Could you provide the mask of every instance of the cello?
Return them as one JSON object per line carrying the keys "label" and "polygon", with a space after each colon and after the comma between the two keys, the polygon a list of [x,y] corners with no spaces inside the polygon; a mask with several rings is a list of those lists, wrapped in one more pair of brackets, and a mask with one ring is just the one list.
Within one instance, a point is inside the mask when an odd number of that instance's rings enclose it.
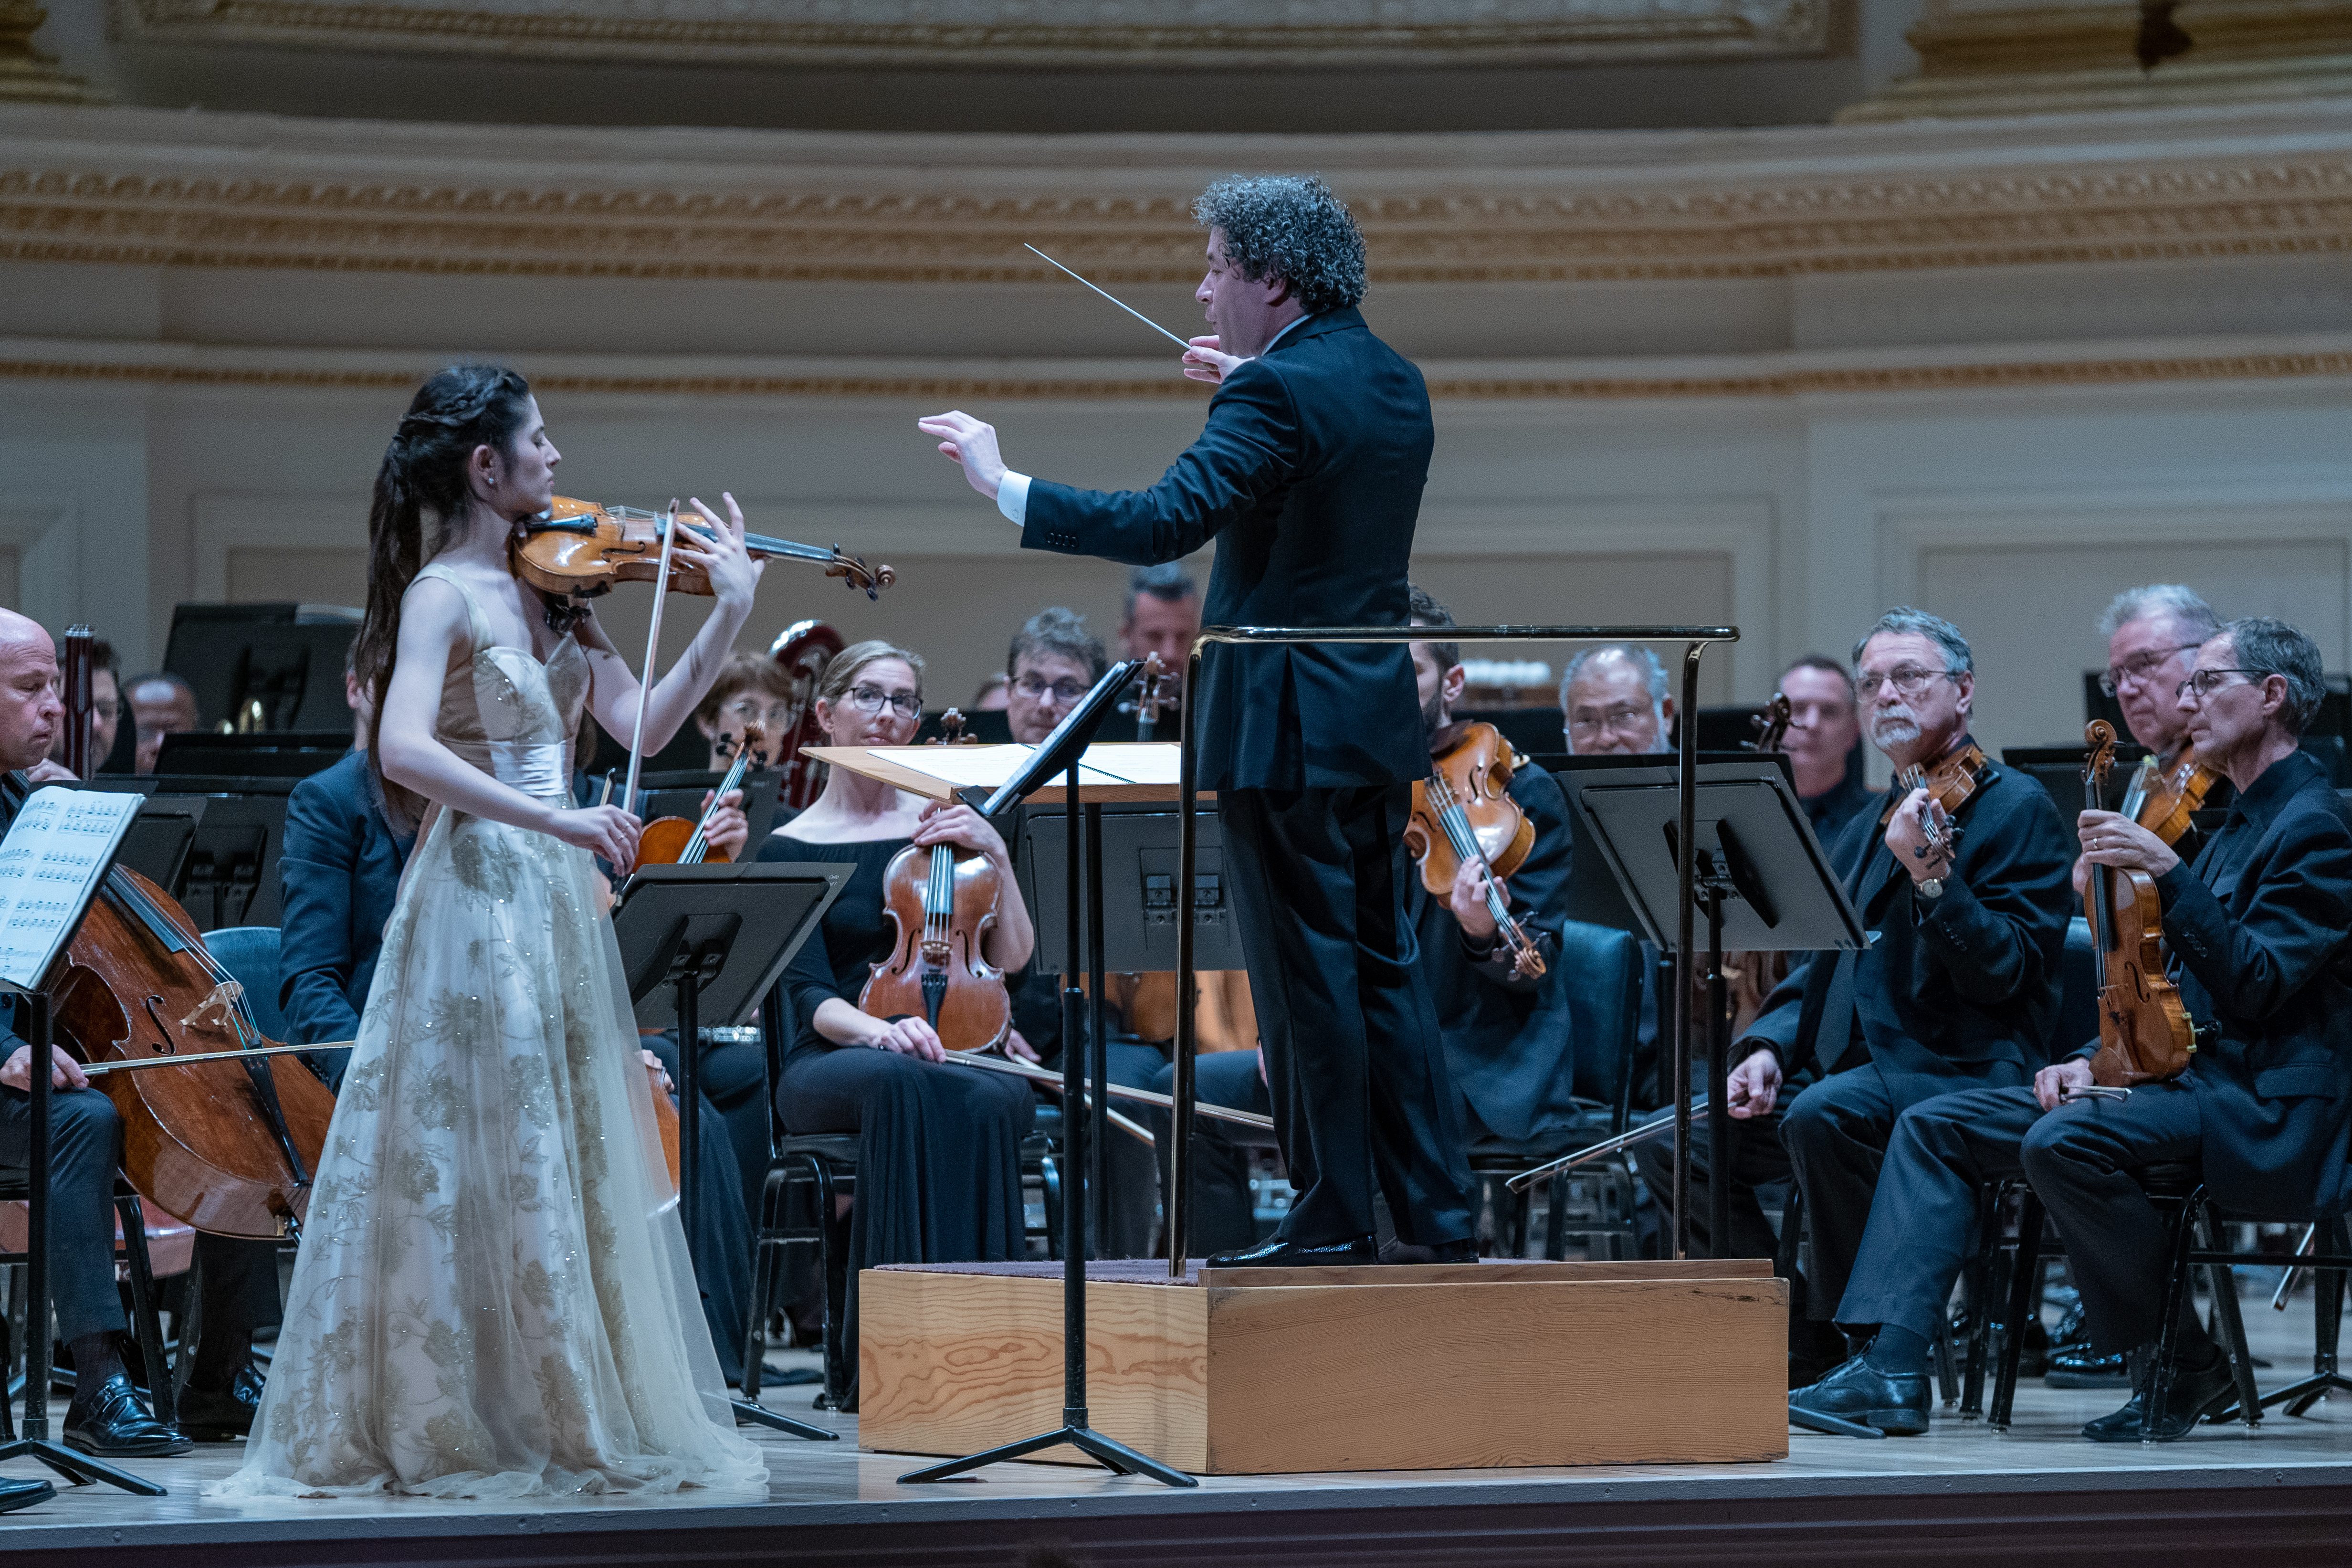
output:
{"label": "cello", "polygon": [[[1506,879],[1522,864],[1534,845],[1536,827],[1507,793],[1508,779],[1524,761],[1491,724],[1474,722],[1463,726],[1433,759],[1430,778],[1412,784],[1412,811],[1403,835],[1406,847],[1420,866],[1424,888],[1435,898],[1449,899],[1463,863],[1483,858],[1493,879]],[[1538,948],[1510,913],[1507,900],[1489,880],[1485,887],[1485,903],[1496,926],[1498,940],[1511,952],[1513,973],[1530,980],[1546,973],[1546,963]]]}
{"label": "cello", "polygon": [[[2153,881],[2145,873],[2092,863],[2084,889],[2085,910],[2100,963],[2099,1046],[2090,1063],[2095,1084],[2121,1089],[2173,1079],[2187,1068],[2196,1047],[2196,1031],[2176,986],[2166,977],[2162,950],[2162,904]],[[2090,748],[2084,769],[2085,809],[2099,810],[2116,742],[2116,731],[2101,719],[2086,725],[2085,739]]]}

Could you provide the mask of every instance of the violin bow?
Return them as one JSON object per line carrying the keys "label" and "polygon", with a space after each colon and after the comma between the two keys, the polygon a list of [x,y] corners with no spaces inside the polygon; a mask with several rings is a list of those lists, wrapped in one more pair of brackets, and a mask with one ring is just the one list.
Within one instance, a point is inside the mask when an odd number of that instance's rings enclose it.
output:
{"label": "violin bow", "polygon": [[643,728],[655,676],[655,668],[677,533],[677,502],[674,498],[667,511],[654,593],[654,600],[631,742],[625,787],[622,799],[622,808],[634,814],[643,763]]}

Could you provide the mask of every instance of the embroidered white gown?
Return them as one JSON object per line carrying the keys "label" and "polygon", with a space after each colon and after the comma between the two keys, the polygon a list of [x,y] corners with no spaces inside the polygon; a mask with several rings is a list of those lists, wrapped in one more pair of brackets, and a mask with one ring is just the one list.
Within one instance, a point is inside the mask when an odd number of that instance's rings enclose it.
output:
{"label": "embroidered white gown", "polygon": [[[214,1496],[398,1492],[458,1498],[766,1484],[761,1453],[733,1429],[659,1146],[612,923],[593,898],[592,857],[543,835],[436,807],[419,837],[392,915],[310,1204],[284,1324],[243,1466]],[[454,574],[430,563],[422,570],[467,594],[473,657],[444,687],[437,734],[457,754],[532,795],[562,796],[590,675],[583,651],[568,636],[544,666],[526,649],[491,644],[479,607]]]}

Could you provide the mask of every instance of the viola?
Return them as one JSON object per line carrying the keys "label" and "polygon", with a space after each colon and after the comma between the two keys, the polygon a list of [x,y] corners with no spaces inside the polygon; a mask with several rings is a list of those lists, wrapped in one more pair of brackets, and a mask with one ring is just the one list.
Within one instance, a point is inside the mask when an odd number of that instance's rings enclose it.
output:
{"label": "viola", "polygon": [[922,1016],[950,1051],[980,1051],[1003,1040],[1011,1026],[1010,998],[1002,972],[987,963],[982,952],[983,937],[995,921],[1001,889],[997,867],[985,854],[943,844],[928,847],[909,846],[894,856],[885,871],[884,903],[896,929],[891,953],[872,966],[857,1004],[860,1011],[880,1019]]}
{"label": "viola", "polygon": [[1923,858],[1956,853],[1964,830],[1956,818],[1993,775],[1993,768],[1981,748],[1971,742],[1948,753],[1930,768],[1916,764],[1896,770],[1888,805],[1879,819],[1883,828],[1895,811],[1912,792],[1926,787],[1929,795],[1917,809],[1925,843]]}
{"label": "viola", "polygon": [[[1433,757],[1431,777],[1412,784],[1412,813],[1403,833],[1406,846],[1420,866],[1424,887],[1434,897],[1449,899],[1463,863],[1483,858],[1494,879],[1506,879],[1524,862],[1534,843],[1535,826],[1507,793],[1508,780],[1523,760],[1492,725],[1475,721],[1462,727]],[[1538,949],[1510,913],[1506,897],[1489,882],[1484,898],[1500,940],[1513,953],[1513,973],[1528,979],[1542,974],[1547,967]]]}
{"label": "viola", "polygon": [[[123,1121],[123,1172],[143,1198],[199,1231],[265,1240],[298,1236],[333,1107],[333,1096],[313,1073],[289,1054],[238,1059],[212,1053],[274,1047],[257,1026],[240,984],[205,951],[194,923],[168,894],[131,870],[110,869],[44,984],[61,1044],[89,1064],[203,1055],[211,1058],[163,1070],[109,1073],[102,1083]],[[27,792],[13,774],[0,789],[20,809]]]}
{"label": "viola", "polygon": [[1138,742],[1150,742],[1156,740],[1156,728],[1163,710],[1170,701],[1165,690],[1170,674],[1156,651],[1147,655],[1145,670],[1141,676],[1136,709]]}
{"label": "viola", "polygon": [[779,804],[792,810],[803,810],[814,804],[824,787],[825,767],[819,760],[801,754],[805,747],[825,744],[827,738],[818,725],[814,710],[815,695],[827,664],[845,645],[837,630],[812,618],[792,624],[772,643],[770,657],[793,676],[798,691],[797,717],[785,735],[776,763],[784,772],[779,789]]}
{"label": "viola", "polygon": [[742,736],[733,741],[722,734],[718,743],[722,754],[731,754],[730,764],[700,817],[691,822],[681,816],[660,816],[646,824],[640,835],[637,867],[660,864],[696,865],[729,861],[730,856],[708,844],[709,824],[727,795],[740,787],[750,766],[766,766],[763,727],[756,721],[745,721]]}
{"label": "viola", "polygon": [[[663,513],[557,497],[547,510],[522,522],[509,551],[514,574],[555,600],[572,601],[601,595],[621,581],[656,581],[665,538],[674,522],[688,536],[708,531],[706,525]],[[895,572],[886,564],[876,569],[834,547],[815,547],[765,535],[746,533],[745,547],[755,558],[803,560],[824,565],[826,576],[845,578],[847,586],[865,591],[871,599],[895,581]],[[670,591],[711,597],[714,592],[705,571],[674,561],[668,583]]]}
{"label": "viola", "polygon": [[2198,759],[2193,744],[2184,744],[2168,765],[2152,757],[2144,759],[2126,791],[2120,813],[2153,833],[2169,847],[2177,847],[2192,825],[2193,814],[2200,809],[2221,775]]}
{"label": "viola", "polygon": [[1759,753],[1777,752],[1785,749],[1785,737],[1792,719],[1792,704],[1784,692],[1776,691],[1760,710],[1750,719],[1751,726],[1758,731],[1757,738],[1747,744],[1747,749]]}
{"label": "viola", "polygon": [[[2195,1029],[2176,986],[2166,976],[2161,943],[2162,904],[2152,879],[2141,872],[2092,864],[2084,890],[2085,910],[2103,971],[2099,1002],[2099,1046],[2090,1063],[2095,1084],[2121,1089],[2169,1080],[2185,1070],[2196,1047]],[[2085,810],[2100,810],[2105,784],[2113,763],[2116,731],[2106,721],[2093,721],[2084,731],[2089,752],[2084,770]]]}

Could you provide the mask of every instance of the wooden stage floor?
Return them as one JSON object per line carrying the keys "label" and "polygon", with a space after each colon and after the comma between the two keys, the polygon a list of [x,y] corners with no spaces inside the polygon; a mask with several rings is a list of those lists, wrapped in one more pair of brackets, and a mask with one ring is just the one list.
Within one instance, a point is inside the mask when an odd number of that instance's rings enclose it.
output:
{"label": "wooden stage floor", "polygon": [[[2308,1417],[2203,1429],[2193,1440],[2164,1447],[2091,1446],[2074,1435],[2081,1422],[2122,1402],[2116,1391],[2052,1392],[2034,1381],[2021,1386],[2018,1421],[2005,1436],[1952,1415],[1922,1438],[1864,1442],[1794,1433],[1788,1460],[1762,1465],[1500,1470],[1208,1479],[1192,1491],[1057,1465],[999,1465],[974,1480],[912,1489],[895,1479],[919,1461],[856,1450],[855,1417],[816,1416],[845,1440],[821,1444],[760,1433],[771,1469],[765,1494],[698,1492],[644,1501],[588,1500],[523,1506],[396,1500],[213,1505],[198,1490],[238,1463],[234,1444],[132,1468],[173,1489],[155,1500],[92,1486],[0,1521],[0,1568],[24,1563],[239,1568],[318,1563],[612,1564],[764,1563],[1016,1564],[1045,1544],[1079,1563],[1359,1564],[1709,1563],[2033,1563],[2168,1565],[2200,1549],[2271,1568],[2352,1562],[2352,1396],[2317,1406]],[[2292,1380],[2309,1366],[2309,1307],[2278,1315],[2247,1301],[2266,1388]],[[805,1387],[769,1391],[773,1407],[805,1416]]]}

